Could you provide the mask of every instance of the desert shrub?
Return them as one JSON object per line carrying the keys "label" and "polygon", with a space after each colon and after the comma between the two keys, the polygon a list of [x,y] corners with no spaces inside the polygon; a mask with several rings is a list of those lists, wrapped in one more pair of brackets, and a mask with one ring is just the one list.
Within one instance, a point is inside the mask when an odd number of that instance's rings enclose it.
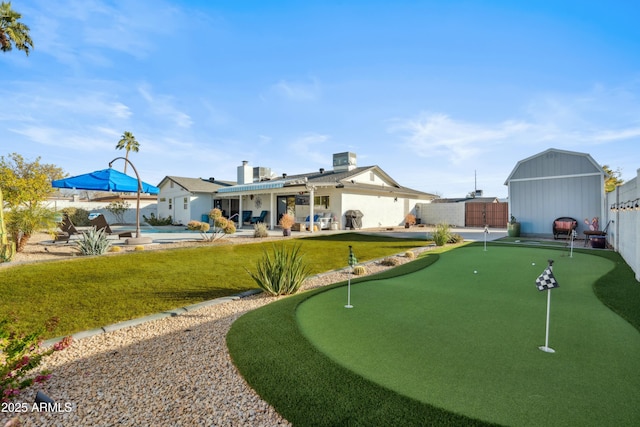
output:
{"label": "desert shrub", "polygon": [[264,256],[257,262],[256,269],[256,274],[246,269],[249,274],[261,289],[273,296],[294,294],[298,290],[308,275],[310,270],[308,264],[304,262],[303,255],[300,254],[300,245],[288,249],[283,245],[277,247],[273,245],[273,253],[271,256],[265,249]]}
{"label": "desert shrub", "polygon": [[432,234],[432,238],[436,245],[437,246],[443,246],[449,241],[451,237],[450,226],[446,223],[437,224]]}
{"label": "desert shrub", "polygon": [[449,239],[447,242],[447,243],[452,244],[460,243],[464,241],[464,238],[460,235],[456,233],[452,233],[454,234],[451,234]]}
{"label": "desert shrub", "polygon": [[76,242],[79,251],[84,255],[100,255],[106,253],[111,246],[111,242],[108,240],[107,235],[104,229],[98,230],[94,228],[82,233],[81,239]]}
{"label": "desert shrub", "polygon": [[89,226],[91,225],[90,221],[88,217],[89,213],[87,210],[80,208],[68,207],[63,209],[62,210],[63,214],[67,215],[68,217],[75,226]]}
{"label": "desert shrub", "polygon": [[126,201],[115,201],[108,204],[105,208],[108,211],[115,217],[115,223],[120,223],[120,224],[124,223],[124,215],[130,207],[130,204]]}
{"label": "desert shrub", "polygon": [[410,259],[414,259],[416,256],[414,252],[412,251],[408,251],[406,252],[405,253],[405,257],[409,258]]}
{"label": "desert shrub", "polygon": [[410,213],[405,216],[405,224],[411,225],[415,225],[416,223],[416,216]]}
{"label": "desert shrub", "polygon": [[210,226],[208,223],[195,220],[192,220],[188,222],[187,227],[188,230],[197,231],[204,233],[208,232],[210,228]]}
{"label": "desert shrub", "polygon": [[[9,402],[16,398],[22,390],[30,386],[34,383],[42,383],[50,378],[50,372],[45,370],[35,374],[29,372],[38,367],[44,357],[68,347],[73,339],[69,336],[49,348],[45,349],[40,347],[41,335],[45,332],[45,327],[29,334],[19,334],[11,328],[12,322],[5,318],[1,318],[0,325],[0,402]],[[57,322],[56,318],[49,322],[47,329],[53,330]]]}
{"label": "desert shrub", "polygon": [[354,267],[353,268],[353,274],[356,275],[363,275],[367,273],[365,266],[359,265]]}
{"label": "desert shrub", "polygon": [[149,217],[143,215],[143,221],[152,226],[159,226],[172,225],[173,221],[171,216],[167,217],[169,218],[156,217],[154,213],[150,213]]}
{"label": "desert shrub", "polygon": [[144,249],[145,249],[143,245],[138,245],[134,247],[134,250],[137,251],[144,251]]}
{"label": "desert shrub", "polygon": [[266,224],[262,223],[258,223],[254,224],[254,237],[257,238],[268,237],[268,230]]}
{"label": "desert shrub", "polygon": [[396,266],[399,264],[399,260],[397,258],[393,257],[387,257],[380,261],[380,263],[381,265],[386,266]]}
{"label": "desert shrub", "polygon": [[236,227],[234,222],[232,221],[227,221],[227,223],[223,228],[224,233],[227,234],[232,234],[236,232]]}
{"label": "desert shrub", "polygon": [[123,249],[119,246],[112,246],[111,248],[110,246],[109,252],[113,252],[114,253],[123,251],[121,250]]}

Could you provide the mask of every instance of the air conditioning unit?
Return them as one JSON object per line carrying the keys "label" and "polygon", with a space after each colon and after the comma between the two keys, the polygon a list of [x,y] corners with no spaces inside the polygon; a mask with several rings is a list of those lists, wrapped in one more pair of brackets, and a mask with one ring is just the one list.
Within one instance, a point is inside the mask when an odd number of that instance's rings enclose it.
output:
{"label": "air conditioning unit", "polygon": [[253,180],[254,182],[258,182],[268,180],[272,179],[271,178],[271,168],[267,167],[254,167],[253,170]]}

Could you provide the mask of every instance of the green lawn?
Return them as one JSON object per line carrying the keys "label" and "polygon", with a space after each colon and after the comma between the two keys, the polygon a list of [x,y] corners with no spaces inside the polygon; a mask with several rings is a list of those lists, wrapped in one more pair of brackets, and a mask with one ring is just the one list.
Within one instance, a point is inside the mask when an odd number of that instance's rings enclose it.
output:
{"label": "green lawn", "polygon": [[[491,245],[486,253],[476,244],[438,255],[432,254],[415,262],[414,270],[439,258],[431,267],[411,272],[404,266],[396,272],[410,274],[352,285],[352,309],[345,309],[346,290],[339,286],[293,297],[245,315],[235,323],[227,339],[234,361],[249,383],[287,419],[300,425],[398,425],[465,425],[490,422],[508,425],[635,425],[640,417],[640,380],[637,356],[640,346],[638,305],[640,288],[627,267],[616,253],[601,251],[576,251],[571,259],[565,250]],[[552,291],[550,345],[558,352],[549,355],[536,348],[544,343],[546,293],[537,290],[533,282],[546,265],[547,258],[555,258],[554,271],[561,287]],[[628,322],[608,309],[594,294],[593,289],[603,301],[621,314]],[[248,344],[261,352],[247,352]],[[269,326],[277,323],[277,334]]]}
{"label": "green lawn", "polygon": [[[73,260],[18,265],[0,269],[0,313],[17,316],[16,327],[23,331],[31,330],[44,324],[47,319],[56,317],[60,320],[57,328],[46,334],[45,338],[65,335],[233,294],[257,287],[244,268],[254,270],[257,261],[274,243],[267,242],[245,245],[205,245],[193,248],[148,251],[92,257],[79,257]],[[310,265],[313,274],[344,267],[347,263],[348,245],[353,245],[359,260],[374,259],[426,244],[426,240],[409,240],[360,235],[356,232],[282,241],[287,245],[302,244],[301,252]]]}

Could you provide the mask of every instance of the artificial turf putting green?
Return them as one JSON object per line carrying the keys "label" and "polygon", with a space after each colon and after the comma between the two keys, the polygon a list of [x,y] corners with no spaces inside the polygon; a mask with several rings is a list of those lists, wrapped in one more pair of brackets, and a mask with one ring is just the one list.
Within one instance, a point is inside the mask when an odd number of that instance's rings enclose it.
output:
{"label": "artificial turf putting green", "polygon": [[[640,388],[640,362],[636,356],[640,351],[640,335],[636,329],[602,304],[593,294],[592,283],[615,266],[610,260],[578,252],[570,258],[566,252],[549,249],[492,246],[486,252],[476,245],[442,254],[438,262],[428,268],[403,276],[352,285],[351,293],[352,309],[345,309],[346,289],[342,287],[317,294],[298,305],[296,316],[301,331],[315,347],[338,364],[362,377],[405,396],[467,417],[508,425],[635,425],[640,417],[637,392]],[[555,354],[544,353],[536,348],[544,343],[546,292],[537,291],[534,281],[546,266],[548,257],[554,259],[554,273],[561,286],[551,293],[550,346],[556,350]]]}

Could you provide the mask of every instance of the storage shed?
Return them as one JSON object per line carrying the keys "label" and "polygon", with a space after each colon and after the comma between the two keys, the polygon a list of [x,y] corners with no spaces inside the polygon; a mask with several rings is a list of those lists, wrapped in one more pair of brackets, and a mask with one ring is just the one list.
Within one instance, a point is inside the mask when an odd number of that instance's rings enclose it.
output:
{"label": "storage shed", "polygon": [[521,235],[526,236],[552,237],[554,219],[562,217],[572,217],[578,221],[577,233],[579,238],[583,238],[583,231],[588,228],[584,221],[599,218],[601,226],[605,215],[606,202],[604,184],[607,175],[602,168],[589,154],[562,150],[552,148],[518,162],[505,182],[508,187],[509,211],[521,225]]}

